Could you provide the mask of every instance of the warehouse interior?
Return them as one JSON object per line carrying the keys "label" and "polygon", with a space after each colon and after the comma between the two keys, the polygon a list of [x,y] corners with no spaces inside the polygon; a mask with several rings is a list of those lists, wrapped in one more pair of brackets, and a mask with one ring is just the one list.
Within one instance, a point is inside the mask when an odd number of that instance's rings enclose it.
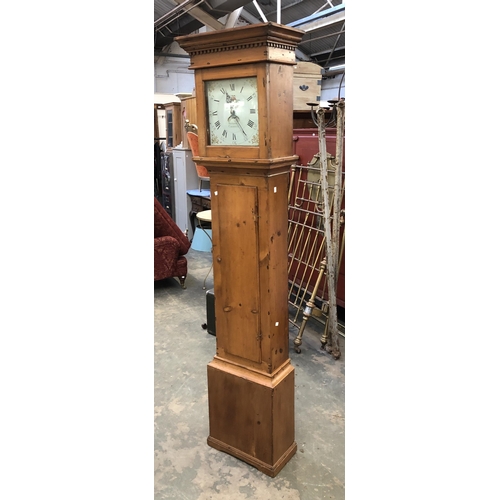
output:
{"label": "warehouse interior", "polygon": [[[346,159],[349,172],[347,262],[348,317],[339,360],[332,359],[320,347],[322,328],[310,321],[299,352],[295,352],[296,327],[290,327],[288,355],[296,373],[295,411],[297,451],[274,479],[233,456],[208,446],[207,369],[215,351],[217,338],[206,331],[206,292],[216,283],[209,252],[188,248],[185,290],[177,277],[151,284],[151,96],[153,92],[172,95],[179,103],[194,91],[185,55],[174,42],[168,50],[157,36],[151,65],[151,5],[129,6],[94,1],[83,6],[34,2],[11,3],[2,28],[3,53],[2,232],[2,403],[2,498],[102,499],[173,498],[314,498],[334,495],[356,500],[375,497],[390,500],[498,498],[499,407],[496,396],[499,377],[496,286],[499,276],[498,200],[496,119],[499,109],[496,72],[497,18],[494,6],[446,1],[424,6],[396,1],[380,3],[360,0],[349,4],[349,80],[338,74],[326,81],[325,97],[332,98],[348,81]],[[332,414],[346,359],[345,412]],[[278,1],[257,3],[272,22]],[[288,9],[307,7],[308,1],[287,2]],[[216,4],[210,0],[198,4],[209,14]],[[323,430],[334,437],[325,442]],[[306,56],[307,46],[297,48]]]}
{"label": "warehouse interior", "polygon": [[[196,112],[197,97],[189,56],[179,45],[176,37],[270,22],[299,28],[305,33],[295,52],[293,113],[294,153],[298,155],[297,177],[319,151],[318,132],[308,101],[329,109],[328,99],[345,100],[345,5],[338,1],[176,1],[155,0],[155,170],[155,197],[192,244],[185,255],[188,266],[177,273],[157,276],[155,257],[155,500],[171,499],[248,498],[262,499],[345,498],[345,299],[345,270],[342,264],[337,295],[338,336],[341,354],[336,360],[322,342],[327,327],[326,316],[304,319],[305,298],[302,303],[292,275],[298,271],[290,266],[288,351],[295,370],[295,411],[297,452],[275,478],[235,457],[208,446],[209,424],[206,367],[216,352],[216,337],[212,307],[214,280],[211,247],[211,224],[199,219],[211,209],[210,179],[206,170],[202,173],[193,158],[198,154],[192,143],[192,125],[199,122]],[[325,129],[328,154],[336,154],[335,128],[330,124]],[[312,200],[314,189],[310,184],[299,189],[307,190]],[[314,247],[311,252],[315,257],[325,251]],[[319,271],[320,260],[309,265]],[[289,254],[299,254],[303,250],[289,250]],[[296,217],[292,208],[289,225]],[[334,114],[330,109],[326,113],[329,119]],[[307,176],[315,175],[311,166]],[[290,241],[303,238],[290,236]],[[290,200],[291,207],[298,203]],[[344,203],[342,217],[345,221]]]}
{"label": "warehouse interior", "polygon": [[258,1],[248,0],[190,0],[186,1],[166,0],[154,0],[155,49],[155,58],[169,53],[169,48],[176,36],[189,34],[201,29],[225,29],[241,25],[268,22],[273,22],[303,29],[305,34],[296,53],[297,59],[314,62],[325,69],[345,64],[345,4],[338,0],[262,0]]}

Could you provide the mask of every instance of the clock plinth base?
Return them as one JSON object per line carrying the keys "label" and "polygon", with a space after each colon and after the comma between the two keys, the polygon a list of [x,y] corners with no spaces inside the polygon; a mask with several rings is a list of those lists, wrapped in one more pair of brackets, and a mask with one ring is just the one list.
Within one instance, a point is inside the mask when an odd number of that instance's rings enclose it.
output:
{"label": "clock plinth base", "polygon": [[255,467],[268,476],[275,477],[297,451],[297,445],[294,439],[294,369],[288,362],[272,377],[248,370],[216,358],[207,366],[210,432],[207,442],[211,447],[229,454]]}
{"label": "clock plinth base", "polygon": [[285,454],[283,454],[276,464],[272,465],[267,464],[246,453],[243,452],[228,445],[209,436],[207,440],[208,445],[215,449],[229,454],[249,464],[256,468],[261,472],[273,478],[280,472],[297,451],[297,445],[294,441]]}

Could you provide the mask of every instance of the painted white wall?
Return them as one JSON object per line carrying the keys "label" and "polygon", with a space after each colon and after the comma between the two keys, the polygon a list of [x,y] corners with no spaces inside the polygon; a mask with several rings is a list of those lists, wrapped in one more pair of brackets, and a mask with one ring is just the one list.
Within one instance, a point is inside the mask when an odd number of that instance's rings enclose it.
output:
{"label": "painted white wall", "polygon": [[[187,53],[179,46],[176,41],[170,45],[165,53],[165,57],[160,57],[154,65],[154,93],[176,94],[177,93],[192,93],[195,85],[194,80],[194,71],[188,69],[190,63],[190,59]],[[175,57],[177,56],[186,56],[184,57]]]}
{"label": "painted white wall", "polygon": [[192,70],[188,70],[189,59],[185,65],[179,64],[181,60],[166,57],[164,64],[155,64],[155,74],[154,81],[155,85],[154,90],[155,93],[173,94],[180,93],[192,93],[195,85],[194,80],[194,73]]}
{"label": "painted white wall", "polygon": [[321,93],[321,105],[328,105],[327,101],[333,99],[337,99],[339,96],[339,86],[340,88],[340,97],[345,99],[345,75],[343,79],[341,74],[337,74],[322,80]]}

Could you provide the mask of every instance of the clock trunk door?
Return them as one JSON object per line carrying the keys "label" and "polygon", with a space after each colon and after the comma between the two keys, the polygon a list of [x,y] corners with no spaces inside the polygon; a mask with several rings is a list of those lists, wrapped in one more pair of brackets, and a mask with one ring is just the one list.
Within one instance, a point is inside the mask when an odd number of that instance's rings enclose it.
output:
{"label": "clock trunk door", "polygon": [[258,200],[258,188],[250,186],[239,186],[218,184],[213,188],[218,194],[212,197],[212,203],[216,200],[216,211],[213,223],[217,225],[215,229],[221,237],[215,237],[213,242],[222,241],[218,248],[214,242],[214,262],[218,270],[214,283],[216,302],[217,350],[223,349],[225,353],[259,363],[261,362],[261,329],[260,318],[259,287]]}

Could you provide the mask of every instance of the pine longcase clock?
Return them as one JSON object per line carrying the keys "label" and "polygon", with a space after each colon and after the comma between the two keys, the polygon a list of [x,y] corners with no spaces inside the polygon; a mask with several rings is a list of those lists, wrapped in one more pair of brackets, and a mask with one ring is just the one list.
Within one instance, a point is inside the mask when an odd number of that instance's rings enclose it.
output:
{"label": "pine longcase clock", "polygon": [[210,446],[230,454],[256,467],[266,474],[274,477],[296,452],[294,413],[294,369],[289,360],[287,254],[287,195],[290,166],[298,157],[293,155],[293,69],[296,46],[303,36],[303,31],[272,23],[266,23],[175,38],[190,55],[196,84],[199,156],[192,159],[206,166],[210,173],[216,329],[216,354],[207,367],[210,432],[207,441]]}

